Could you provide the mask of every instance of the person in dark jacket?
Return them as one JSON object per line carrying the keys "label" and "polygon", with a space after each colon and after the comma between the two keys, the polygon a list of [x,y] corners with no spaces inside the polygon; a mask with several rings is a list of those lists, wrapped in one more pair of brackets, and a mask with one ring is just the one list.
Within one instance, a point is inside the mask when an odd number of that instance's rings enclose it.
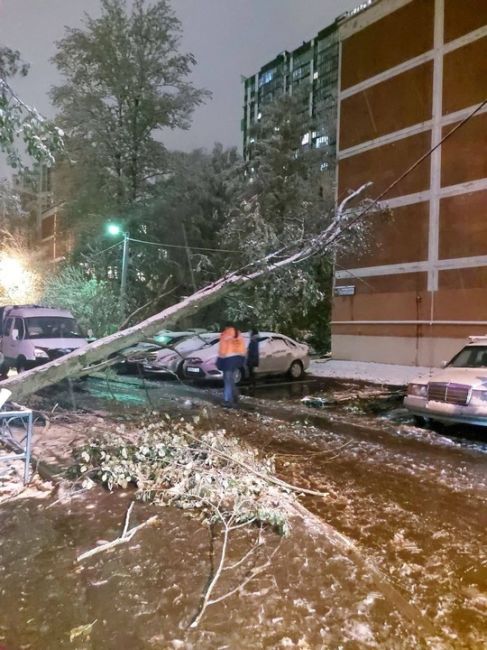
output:
{"label": "person in dark jacket", "polygon": [[247,350],[247,355],[246,362],[250,384],[252,389],[254,389],[256,385],[255,370],[259,365],[259,333],[254,327],[250,333],[250,339]]}

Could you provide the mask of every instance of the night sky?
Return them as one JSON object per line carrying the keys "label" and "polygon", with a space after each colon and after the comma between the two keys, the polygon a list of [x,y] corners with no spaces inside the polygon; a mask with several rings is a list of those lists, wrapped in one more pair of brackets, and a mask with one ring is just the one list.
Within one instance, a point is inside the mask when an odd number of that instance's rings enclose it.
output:
{"label": "night sky", "polygon": [[[198,62],[192,77],[194,84],[209,89],[213,94],[213,99],[195,112],[192,128],[188,132],[176,131],[163,133],[163,139],[168,148],[187,150],[200,147],[211,148],[216,140],[227,146],[241,145],[240,127],[243,99],[241,75],[249,76],[282,50],[295,48],[332,22],[337,15],[359,4],[359,0],[173,0],[172,5],[183,26],[182,50],[193,52]],[[99,12],[99,0],[0,0],[0,42],[21,51],[25,59],[32,64],[28,78],[15,81],[15,87],[24,100],[37,106],[40,111],[52,118],[53,114],[47,95],[48,88],[60,80],[49,59],[55,52],[54,42],[63,36],[65,25],[76,27],[80,25],[84,11],[95,17]]]}

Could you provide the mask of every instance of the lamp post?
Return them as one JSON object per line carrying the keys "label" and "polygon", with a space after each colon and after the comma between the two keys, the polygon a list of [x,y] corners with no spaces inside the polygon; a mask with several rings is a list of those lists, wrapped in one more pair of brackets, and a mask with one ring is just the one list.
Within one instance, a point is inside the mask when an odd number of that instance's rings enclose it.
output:
{"label": "lamp post", "polygon": [[125,317],[126,303],[126,297],[129,253],[129,244],[130,238],[128,232],[123,232],[119,225],[110,222],[107,227],[108,234],[115,236],[122,234],[123,237],[122,261],[120,291],[120,308],[122,317]]}

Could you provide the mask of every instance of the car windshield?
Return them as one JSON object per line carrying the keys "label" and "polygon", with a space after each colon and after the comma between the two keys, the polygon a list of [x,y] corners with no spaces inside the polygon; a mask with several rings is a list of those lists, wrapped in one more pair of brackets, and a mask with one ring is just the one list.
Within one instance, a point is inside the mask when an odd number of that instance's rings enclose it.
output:
{"label": "car windshield", "polygon": [[75,319],[63,317],[34,317],[25,319],[26,331],[26,339],[44,339],[67,338],[84,338]]}
{"label": "car windshield", "polygon": [[456,355],[448,365],[448,367],[465,368],[487,368],[487,346],[466,346]]}

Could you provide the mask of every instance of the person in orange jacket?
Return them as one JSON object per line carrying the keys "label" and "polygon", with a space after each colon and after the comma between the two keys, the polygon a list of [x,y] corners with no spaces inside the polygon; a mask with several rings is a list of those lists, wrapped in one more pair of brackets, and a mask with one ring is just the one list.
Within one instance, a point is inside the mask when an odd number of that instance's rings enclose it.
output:
{"label": "person in orange jacket", "polygon": [[235,370],[244,368],[246,356],[246,344],[238,329],[232,324],[227,324],[221,334],[217,364],[217,368],[223,372],[224,386],[224,404],[227,406],[236,406],[238,396],[235,382]]}

